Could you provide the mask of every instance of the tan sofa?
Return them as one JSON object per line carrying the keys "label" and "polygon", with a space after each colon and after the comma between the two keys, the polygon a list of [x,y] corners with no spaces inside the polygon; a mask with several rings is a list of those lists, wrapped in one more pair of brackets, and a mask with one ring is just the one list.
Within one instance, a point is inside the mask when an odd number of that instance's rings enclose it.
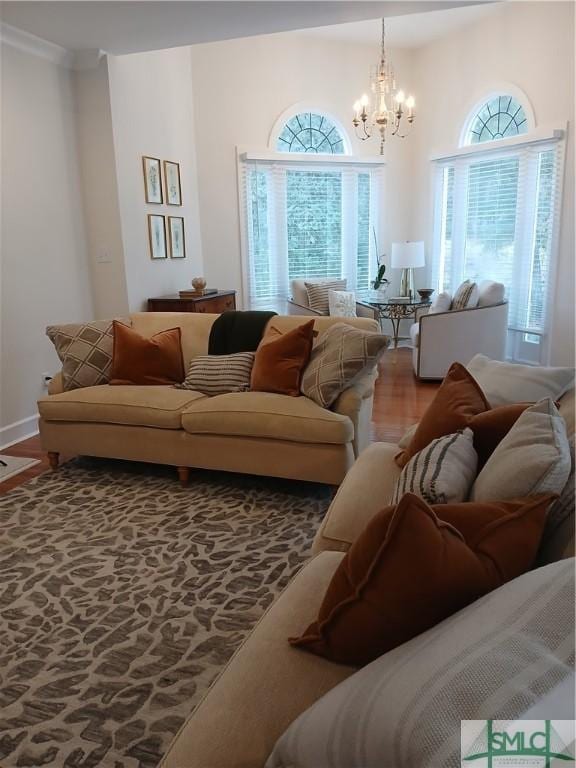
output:
{"label": "tan sofa", "polygon": [[[324,409],[306,397],[293,397],[261,392],[232,393],[213,397],[168,386],[97,386],[63,392],[60,376],[52,382],[48,396],[38,402],[42,447],[49,453],[52,466],[57,466],[59,454],[98,456],[172,465],[178,468],[182,480],[187,481],[189,467],[214,469],[336,484],[340,483],[358,455],[368,445],[376,370],[373,369],[354,382],[353,386],[342,393],[331,409]],[[167,328],[181,327],[185,367],[194,356],[207,353],[210,329],[217,315],[180,313],[137,313],[130,316],[134,330],[147,337]],[[273,322],[279,329],[286,331],[308,321],[309,317],[277,316]],[[361,329],[379,331],[374,320],[358,318],[343,321]],[[343,318],[315,318],[315,329],[321,332]]]}
{"label": "tan sofa", "polygon": [[[392,459],[399,449],[397,445],[376,442],[366,450],[348,474],[333,501],[313,545],[313,557],[301,570],[263,617],[237,652],[182,728],[165,756],[160,768],[262,768],[277,740],[294,719],[336,685],[357,671],[353,667],[335,664],[290,646],[287,638],[301,633],[316,616],[327,586],[346,551],[374,515],[388,503],[400,471]],[[574,556],[574,520],[573,516],[554,537],[538,564]],[[561,410],[571,435],[574,431],[574,390],[562,397]]]}

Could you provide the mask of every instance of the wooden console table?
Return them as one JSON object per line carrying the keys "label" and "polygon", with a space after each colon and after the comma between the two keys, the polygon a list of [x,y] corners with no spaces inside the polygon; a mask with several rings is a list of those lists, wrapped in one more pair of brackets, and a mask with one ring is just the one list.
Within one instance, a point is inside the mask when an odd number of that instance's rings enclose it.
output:
{"label": "wooden console table", "polygon": [[236,290],[219,290],[218,292],[195,297],[181,298],[177,295],[173,295],[148,299],[148,312],[180,312],[203,313],[212,313],[219,314],[229,310],[235,310],[236,306]]}

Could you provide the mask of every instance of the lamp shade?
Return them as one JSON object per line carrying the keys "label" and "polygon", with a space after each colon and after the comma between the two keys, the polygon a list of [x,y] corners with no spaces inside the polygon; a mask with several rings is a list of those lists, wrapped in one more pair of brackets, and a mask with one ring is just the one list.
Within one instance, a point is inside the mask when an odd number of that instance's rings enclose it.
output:
{"label": "lamp shade", "polygon": [[424,242],[420,241],[404,241],[406,242],[392,243],[391,256],[391,264],[392,268],[417,268],[425,266],[424,247]]}

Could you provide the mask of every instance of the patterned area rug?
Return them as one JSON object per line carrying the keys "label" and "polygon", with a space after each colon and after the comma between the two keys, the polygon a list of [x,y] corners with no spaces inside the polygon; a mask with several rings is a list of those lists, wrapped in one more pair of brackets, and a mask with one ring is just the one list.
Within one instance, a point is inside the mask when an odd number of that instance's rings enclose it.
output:
{"label": "patterned area rug", "polygon": [[181,489],[171,469],[79,458],[20,487],[0,499],[0,764],[3,768],[49,766],[60,768],[148,768],[157,765],[174,735],[239,644],[308,555],[311,542],[330,500],[330,491],[326,486],[207,472],[193,472],[189,487]]}

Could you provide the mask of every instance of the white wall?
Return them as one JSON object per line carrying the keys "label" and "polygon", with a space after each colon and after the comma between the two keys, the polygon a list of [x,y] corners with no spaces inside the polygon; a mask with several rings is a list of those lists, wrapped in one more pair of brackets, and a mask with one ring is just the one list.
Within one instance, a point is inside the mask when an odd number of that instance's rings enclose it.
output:
{"label": "white wall", "polygon": [[45,335],[45,326],[52,323],[81,321],[92,317],[93,311],[88,279],[77,158],[73,95],[70,72],[51,62],[2,44],[2,140],[1,181],[2,203],[1,262],[2,274],[1,297],[1,340],[0,446],[34,430],[37,398],[42,394],[41,373],[57,371],[59,364],[51,343]]}
{"label": "white wall", "polygon": [[574,365],[574,6],[567,2],[512,2],[499,5],[490,16],[416,51],[414,57],[414,85],[418,99],[418,121],[414,136],[411,175],[416,181],[413,200],[405,199],[405,205],[412,205],[413,216],[411,229],[416,239],[426,239],[430,251],[432,228],[431,154],[456,147],[463,122],[476,102],[503,82],[514,84],[526,94],[534,109],[537,125],[559,126],[570,120],[567,145],[566,168],[556,292],[553,304],[551,363]]}
{"label": "white wall", "polygon": [[[368,86],[370,69],[378,59],[378,47],[325,40],[295,33],[288,33],[192,46],[192,65],[196,140],[198,149],[198,176],[204,267],[209,284],[240,290],[241,280],[236,147],[242,146],[257,150],[268,148],[269,134],[278,117],[295,103],[304,102],[335,116],[346,128],[351,129],[352,105]],[[410,181],[402,169],[410,153],[409,143],[391,138],[385,152],[388,193],[384,205],[386,238],[379,248],[389,254],[390,241],[410,237],[407,221],[408,210],[403,202],[410,193]],[[411,76],[408,55],[404,52],[395,52],[393,57],[400,81],[410,89]],[[353,139],[354,154],[374,155],[379,153],[378,140],[362,142]]]}
{"label": "white wall", "polygon": [[128,292],[125,268],[114,147],[107,58],[103,56],[97,63],[73,74],[76,109],[76,124],[79,148],[80,170],[90,278],[95,319],[104,319],[125,315],[128,311]]}
{"label": "white wall", "polygon": [[[130,311],[144,310],[146,298],[176,293],[180,289],[187,287],[194,276],[203,272],[196,178],[196,167],[190,56],[189,47],[123,56],[110,56],[108,61],[111,104],[120,212],[129,307]],[[145,204],[142,164],[143,154],[180,163],[183,203],[181,207]],[[151,260],[149,252],[147,217],[149,213],[185,217],[187,259]]]}

